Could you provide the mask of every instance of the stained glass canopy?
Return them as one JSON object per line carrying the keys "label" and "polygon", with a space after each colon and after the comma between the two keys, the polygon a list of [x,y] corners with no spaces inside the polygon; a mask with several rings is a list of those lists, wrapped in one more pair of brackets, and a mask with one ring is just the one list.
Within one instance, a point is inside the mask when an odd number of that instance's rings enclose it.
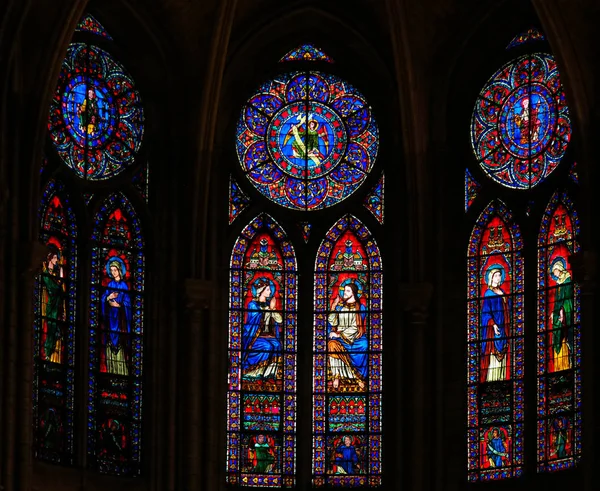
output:
{"label": "stained glass canopy", "polygon": [[490,78],[479,95],[473,112],[471,126],[471,140],[474,153],[484,172],[498,183],[513,189],[528,189],[540,184],[555,170],[565,153],[571,136],[571,126],[568,109],[555,60],[551,55],[542,52],[517,58],[505,65]]}
{"label": "stained glass canopy", "polygon": [[50,135],[63,162],[80,177],[89,180],[104,180],[116,176],[133,163],[135,156],[141,145],[144,126],[143,110],[140,97],[131,78],[109,53],[95,46],[73,42],[69,47],[61,69],[58,85],[51,104],[48,127]]}
{"label": "stained glass canopy", "polygon": [[349,197],[363,182],[372,168],[377,155],[379,142],[378,126],[364,97],[354,87],[335,76],[314,71],[284,74],[262,85],[244,106],[237,127],[237,153],[242,169],[255,188],[272,201],[287,208],[301,210],[316,210],[330,207]]}

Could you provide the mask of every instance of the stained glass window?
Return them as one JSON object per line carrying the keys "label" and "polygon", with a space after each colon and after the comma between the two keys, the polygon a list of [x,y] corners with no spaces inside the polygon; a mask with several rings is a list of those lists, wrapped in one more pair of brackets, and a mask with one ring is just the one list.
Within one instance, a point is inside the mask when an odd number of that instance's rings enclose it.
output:
{"label": "stained glass window", "polygon": [[311,44],[303,44],[289,52],[281,58],[280,62],[291,61],[324,61],[329,63],[333,63],[332,59],[320,49]]}
{"label": "stained glass window", "polygon": [[536,28],[531,28],[526,31],[514,37],[508,45],[506,49],[510,49],[524,44],[529,42],[536,41],[541,41],[545,39],[544,35]]}
{"label": "stained glass window", "polygon": [[571,264],[572,255],[578,252],[577,236],[579,232],[579,221],[568,194],[556,192],[552,198],[543,216],[538,241],[539,252],[538,263],[538,305],[537,400],[538,470],[543,471],[559,470],[574,466],[579,460],[581,452],[581,353],[580,320],[580,300],[579,287],[573,279]]}
{"label": "stained glass window", "polygon": [[530,189],[544,181],[556,168],[564,155],[571,136],[571,127],[569,113],[555,60],[550,54],[535,53],[517,58],[506,64],[491,77],[482,90],[474,108],[471,125],[471,142],[476,159],[483,170],[490,178],[504,186],[516,189]]}
{"label": "stained glass window", "polygon": [[381,225],[384,221],[384,177],[383,173],[381,177],[375,186],[366,198],[364,202],[364,206],[368,209]]}
{"label": "stained glass window", "polygon": [[142,165],[134,175],[132,179],[132,183],[137,189],[144,200],[148,203],[149,193],[149,165]]}
{"label": "stained glass window", "polygon": [[573,162],[573,163],[569,172],[569,176],[572,181],[576,184],[580,183],[579,182],[579,175],[577,169],[577,162]]}
{"label": "stained glass window", "polygon": [[269,215],[261,214],[243,229],[233,248],[230,265],[229,352],[228,401],[227,478],[229,483],[257,487],[291,487],[295,484],[296,440],[296,340],[297,318],[297,270],[295,252],[284,231]]}
{"label": "stained glass window", "polygon": [[229,189],[229,224],[233,223],[234,220],[238,217],[240,213],[248,207],[250,203],[250,199],[248,197],[240,187],[233,177],[230,176]]}
{"label": "stained glass window", "polygon": [[77,230],[75,218],[62,184],[52,180],[47,185],[42,198],[40,212],[41,226],[40,239],[47,249],[41,267],[41,272],[35,279],[34,330],[34,364],[33,399],[34,433],[34,452],[37,458],[57,463],[72,464],[74,455],[75,326],[77,293],[76,289],[77,275]]}
{"label": "stained glass window", "polygon": [[143,233],[135,211],[123,193],[114,193],[106,199],[95,216],[92,238],[92,283],[90,309],[90,327],[88,421],[88,455],[94,466],[103,472],[124,475],[136,475],[140,473],[141,453],[143,324],[144,308],[144,288],[145,274]]}
{"label": "stained glass window", "polygon": [[318,250],[315,268],[313,407],[313,485],[318,486],[378,486],[381,482],[381,453],[382,333],[382,267],[379,249],[371,234],[361,222],[352,215],[346,215],[328,231]]}
{"label": "stained glass window", "polygon": [[308,243],[309,237],[310,239],[310,234],[312,226],[311,223],[307,222],[300,222],[299,225],[305,243]]}
{"label": "stained glass window", "polygon": [[299,210],[316,210],[330,207],[349,197],[364,181],[371,170],[377,155],[379,142],[377,126],[370,107],[358,90],[336,76],[313,71],[283,74],[262,85],[244,106],[237,127],[236,147],[240,165],[249,180],[259,192],[275,203],[287,208]]}
{"label": "stained glass window", "polygon": [[85,14],[81,20],[76,27],[76,31],[84,32],[88,32],[110,40],[112,40],[112,38],[107,32],[104,28],[93,16],[89,14]]}
{"label": "stained glass window", "polygon": [[497,200],[489,204],[479,217],[471,235],[468,248],[468,428],[468,477],[470,481],[501,479],[521,475],[523,467],[524,371],[524,316],[523,307],[524,275],[522,251],[523,245],[520,232],[506,206]]}
{"label": "stained glass window", "polygon": [[470,207],[476,199],[481,187],[481,186],[473,177],[471,173],[468,168],[465,171],[465,212],[467,212]]}
{"label": "stained glass window", "polygon": [[69,46],[60,72],[58,85],[51,103],[48,127],[57,152],[65,164],[80,178],[91,180],[105,180],[119,174],[133,163],[136,155],[141,146],[144,127],[144,119],[140,96],[135,87],[132,79],[121,65],[106,51],[96,46],[73,42]]}

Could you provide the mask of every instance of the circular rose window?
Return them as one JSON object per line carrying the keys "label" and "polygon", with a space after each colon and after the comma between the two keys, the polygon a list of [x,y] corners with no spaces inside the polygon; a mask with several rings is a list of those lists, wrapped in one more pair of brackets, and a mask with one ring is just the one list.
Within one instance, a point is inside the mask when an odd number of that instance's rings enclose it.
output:
{"label": "circular rose window", "polygon": [[249,180],[264,196],[285,207],[300,210],[316,210],[332,206],[348,197],[364,182],[376,159],[378,147],[378,129],[370,108],[361,94],[349,84],[334,76],[316,72],[297,72],[283,75],[263,85],[248,101],[243,109],[237,128],[237,152],[240,163]]}
{"label": "circular rose window", "polygon": [[473,113],[471,127],[471,141],[475,155],[481,167],[492,179],[505,186],[516,189],[528,189],[540,183],[557,167],[565,153],[570,139],[571,131],[568,109],[554,58],[548,54],[539,53],[516,58],[496,72],[481,91]]}
{"label": "circular rose window", "polygon": [[143,112],[139,95],[132,80],[118,63],[106,52],[98,47],[82,44],[70,44],[60,74],[58,86],[51,104],[49,123],[49,131],[58,153],[66,165],[82,178],[92,180],[104,180],[117,175],[130,165],[141,145],[143,133]]}

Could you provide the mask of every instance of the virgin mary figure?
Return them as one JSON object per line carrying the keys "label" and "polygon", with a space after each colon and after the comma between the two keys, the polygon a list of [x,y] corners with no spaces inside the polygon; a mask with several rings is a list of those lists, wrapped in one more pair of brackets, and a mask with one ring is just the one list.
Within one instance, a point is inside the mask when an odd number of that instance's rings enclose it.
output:
{"label": "virgin mary figure", "polygon": [[243,361],[243,378],[250,381],[261,381],[265,379],[277,379],[279,367],[281,363],[281,355],[282,347],[280,339],[281,335],[281,327],[283,320],[281,313],[275,311],[276,305],[276,286],[270,278],[260,277],[252,285],[252,299],[248,305],[242,335]]}
{"label": "virgin mary figure", "polygon": [[109,374],[128,375],[126,349],[128,340],[128,336],[131,331],[132,315],[131,301],[128,286],[125,280],[126,266],[121,258],[114,256],[107,261],[106,271],[111,280],[108,284],[102,298],[102,314],[104,322],[105,336],[104,342],[105,350],[106,369]]}

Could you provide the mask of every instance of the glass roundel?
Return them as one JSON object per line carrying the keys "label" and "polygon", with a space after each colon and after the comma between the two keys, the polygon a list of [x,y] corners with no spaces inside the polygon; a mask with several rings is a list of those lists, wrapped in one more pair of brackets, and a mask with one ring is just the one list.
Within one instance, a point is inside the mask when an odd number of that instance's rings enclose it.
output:
{"label": "glass roundel", "polygon": [[538,185],[554,171],[565,153],[571,136],[571,127],[569,113],[555,60],[550,54],[537,53],[518,58],[505,65],[490,78],[479,95],[473,113],[471,125],[471,142],[476,157],[483,170],[495,181],[507,187],[517,189],[527,189]]}
{"label": "glass roundel", "polygon": [[241,165],[249,180],[263,195],[278,204],[291,209],[316,210],[332,206],[350,196],[364,181],[374,164],[379,146],[378,126],[364,97],[353,87],[336,76],[315,72],[294,72],[279,76],[263,85],[248,101],[244,107],[237,126],[237,154]]}
{"label": "glass roundel", "polygon": [[134,82],[121,65],[114,60],[107,52],[95,46],[73,42],[69,47],[61,69],[57,88],[51,103],[49,123],[49,132],[59,155],[66,165],[80,177],[89,180],[104,180],[116,176],[132,163],[141,145],[143,135],[144,119],[140,96],[134,86]]}

